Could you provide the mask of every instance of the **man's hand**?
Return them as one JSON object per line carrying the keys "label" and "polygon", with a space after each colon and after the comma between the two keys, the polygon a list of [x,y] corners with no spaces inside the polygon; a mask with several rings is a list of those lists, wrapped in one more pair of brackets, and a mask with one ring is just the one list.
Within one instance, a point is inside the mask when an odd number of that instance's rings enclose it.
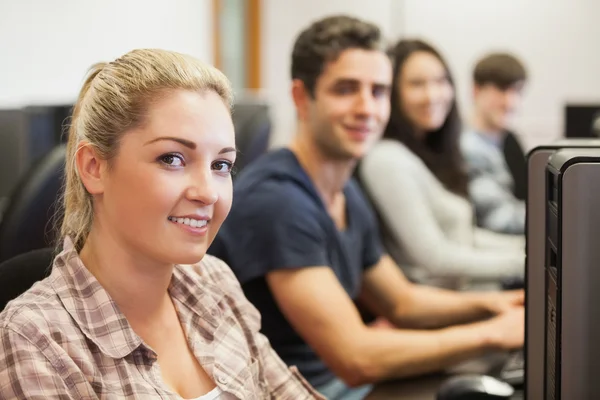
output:
{"label": "man's hand", "polygon": [[499,292],[485,293],[479,294],[479,298],[480,306],[486,311],[493,315],[496,315],[508,312],[516,308],[524,306],[525,296],[525,292],[521,289],[519,290],[515,290]]}

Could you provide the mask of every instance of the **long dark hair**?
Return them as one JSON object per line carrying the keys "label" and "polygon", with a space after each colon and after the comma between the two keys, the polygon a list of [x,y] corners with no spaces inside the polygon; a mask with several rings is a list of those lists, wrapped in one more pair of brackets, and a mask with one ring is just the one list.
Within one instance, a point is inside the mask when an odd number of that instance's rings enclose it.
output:
{"label": "long dark hair", "polygon": [[403,112],[399,90],[399,83],[402,69],[407,59],[414,53],[420,51],[429,53],[438,58],[446,70],[450,84],[454,88],[454,83],[447,65],[439,53],[430,45],[420,40],[401,40],[388,51],[394,64],[394,71],[391,95],[391,112],[389,121],[383,137],[400,141],[419,157],[447,189],[464,197],[468,197],[468,177],[464,167],[463,158],[460,151],[459,141],[461,130],[461,122],[456,102],[456,97],[453,99],[449,114],[443,124],[438,130],[429,132],[424,139],[417,138],[415,128]]}

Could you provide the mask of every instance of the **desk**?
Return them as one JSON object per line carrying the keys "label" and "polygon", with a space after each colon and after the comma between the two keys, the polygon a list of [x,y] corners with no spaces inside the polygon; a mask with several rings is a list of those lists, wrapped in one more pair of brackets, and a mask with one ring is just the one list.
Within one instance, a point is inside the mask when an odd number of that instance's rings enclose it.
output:
{"label": "desk", "polygon": [[[368,396],[365,400],[390,400],[394,399],[409,400],[435,400],[437,392],[442,382],[452,375],[463,373],[473,373],[495,375],[506,359],[507,355],[503,353],[493,353],[460,365],[446,372],[417,378],[394,381],[378,384]],[[518,392],[514,399],[520,398]]]}

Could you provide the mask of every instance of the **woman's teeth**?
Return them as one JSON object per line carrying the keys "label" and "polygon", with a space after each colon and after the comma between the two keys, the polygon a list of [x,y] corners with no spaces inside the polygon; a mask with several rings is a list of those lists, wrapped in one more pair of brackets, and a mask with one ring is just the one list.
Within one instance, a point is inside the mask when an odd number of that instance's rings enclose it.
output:
{"label": "woman's teeth", "polygon": [[188,218],[181,218],[169,217],[168,219],[173,222],[190,226],[194,228],[198,227],[202,227],[206,226],[208,221],[206,220],[199,220]]}

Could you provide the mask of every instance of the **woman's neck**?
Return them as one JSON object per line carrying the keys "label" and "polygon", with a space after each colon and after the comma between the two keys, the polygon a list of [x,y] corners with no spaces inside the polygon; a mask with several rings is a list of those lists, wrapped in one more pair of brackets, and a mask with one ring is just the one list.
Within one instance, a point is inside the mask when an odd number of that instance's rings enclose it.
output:
{"label": "woman's neck", "polygon": [[168,291],[172,276],[174,265],[163,265],[127,250],[124,245],[116,240],[116,236],[102,231],[101,227],[95,225],[96,229],[92,229],[80,253],[80,257],[86,267],[95,277],[111,297],[132,324],[149,322],[158,319],[168,310],[173,307]]}

